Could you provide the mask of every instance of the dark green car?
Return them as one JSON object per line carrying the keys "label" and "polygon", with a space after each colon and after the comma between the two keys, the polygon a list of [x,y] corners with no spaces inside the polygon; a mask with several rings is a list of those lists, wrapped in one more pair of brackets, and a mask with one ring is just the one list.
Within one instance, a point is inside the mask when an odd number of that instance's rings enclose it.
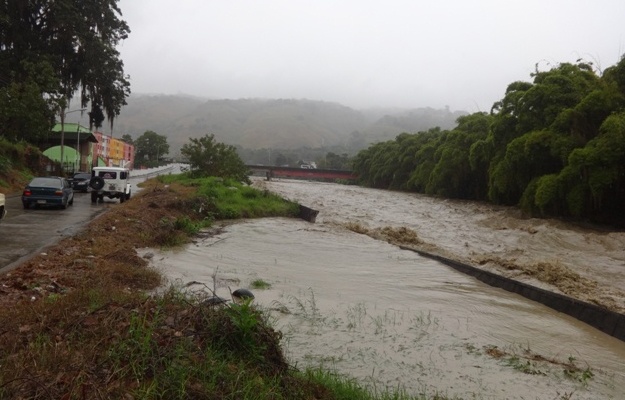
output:
{"label": "dark green car", "polygon": [[64,209],[73,204],[74,197],[73,188],[67,179],[60,177],[34,177],[25,188],[22,195],[22,201],[24,209],[39,206],[59,206]]}

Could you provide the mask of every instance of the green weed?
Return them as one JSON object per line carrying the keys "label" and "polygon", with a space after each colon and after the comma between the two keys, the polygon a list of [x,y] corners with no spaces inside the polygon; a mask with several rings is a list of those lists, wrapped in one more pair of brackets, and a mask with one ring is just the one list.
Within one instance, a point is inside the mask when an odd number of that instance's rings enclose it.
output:
{"label": "green weed", "polygon": [[253,281],[252,281],[250,285],[251,288],[256,289],[269,289],[271,286],[271,284],[261,279],[257,279]]}

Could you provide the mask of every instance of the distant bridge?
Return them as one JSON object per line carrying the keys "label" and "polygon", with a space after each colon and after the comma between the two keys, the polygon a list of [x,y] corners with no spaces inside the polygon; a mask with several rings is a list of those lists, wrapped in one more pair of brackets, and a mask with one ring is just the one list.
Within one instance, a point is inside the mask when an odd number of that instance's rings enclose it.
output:
{"label": "distant bridge", "polygon": [[316,169],[310,169],[290,167],[269,166],[259,165],[245,165],[255,175],[264,175],[269,180],[273,178],[290,178],[316,180],[335,180],[339,179],[352,181],[357,179],[357,175],[353,171],[349,170]]}

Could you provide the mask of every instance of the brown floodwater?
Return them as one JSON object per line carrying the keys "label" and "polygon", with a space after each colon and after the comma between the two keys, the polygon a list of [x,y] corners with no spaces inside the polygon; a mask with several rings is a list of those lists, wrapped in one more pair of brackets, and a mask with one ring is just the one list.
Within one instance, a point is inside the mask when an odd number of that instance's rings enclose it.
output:
{"label": "brown floodwater", "polygon": [[[253,281],[261,280],[271,285],[268,289],[254,289],[256,305],[268,311],[276,328],[284,333],[283,346],[290,361],[300,367],[321,365],[352,377],[374,390],[401,389],[413,394],[440,394],[471,399],[625,399],[625,343],[558,312],[514,294],[487,285],[437,262],[379,240],[347,230],[344,222],[355,222],[369,226],[408,226],[429,240],[437,240],[441,248],[467,250],[464,241],[474,240],[468,246],[474,249],[500,251],[507,246],[520,246],[510,235],[485,227],[498,219],[500,224],[520,224],[523,232],[545,229],[545,221],[513,221],[508,211],[465,203],[457,203],[353,187],[299,181],[256,182],[319,211],[316,223],[280,218],[249,220],[227,226],[214,235],[201,238],[181,251],[156,253],[152,260],[179,287],[196,281],[213,288],[213,276],[217,281],[216,293],[227,298],[229,288],[250,287]],[[575,231],[571,233],[556,232],[560,242],[569,236],[586,234]],[[409,215],[417,210],[432,222]],[[485,232],[492,243],[478,243]],[[203,285],[190,285],[188,290],[203,290]],[[480,228],[471,228],[466,221],[475,221]],[[595,240],[595,247],[612,239]],[[558,254],[567,250],[558,248],[553,251]]]}

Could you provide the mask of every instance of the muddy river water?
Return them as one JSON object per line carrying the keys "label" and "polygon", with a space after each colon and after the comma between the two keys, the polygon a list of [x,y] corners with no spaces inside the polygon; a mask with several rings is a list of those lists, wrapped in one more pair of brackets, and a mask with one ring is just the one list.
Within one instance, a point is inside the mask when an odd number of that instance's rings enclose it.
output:
{"label": "muddy river water", "polygon": [[[560,257],[559,262],[566,262],[565,254],[582,251],[575,259],[592,257],[592,251],[606,259],[610,274],[618,275],[621,234],[581,232],[549,221],[517,219],[512,211],[467,203],[443,201],[419,196],[330,184],[284,180],[271,182],[257,181],[258,185],[320,211],[316,223],[280,218],[250,220],[226,226],[215,234],[197,239],[194,243],[176,252],[156,252],[152,263],[164,271],[173,284],[183,286],[196,281],[216,288],[217,294],[226,298],[229,288],[248,287],[257,279],[270,284],[270,288],[254,290],[256,304],[267,311],[275,328],[283,332],[285,354],[298,367],[321,365],[352,377],[373,390],[400,389],[412,394],[442,395],[470,399],[625,399],[625,343],[545,306],[485,284],[416,253],[346,229],[345,223],[356,223],[371,227],[409,227],[445,254],[467,259],[473,254],[514,252],[518,258]],[[537,239],[536,234],[550,230],[552,241]],[[188,290],[202,290],[202,285],[191,285]]]}

